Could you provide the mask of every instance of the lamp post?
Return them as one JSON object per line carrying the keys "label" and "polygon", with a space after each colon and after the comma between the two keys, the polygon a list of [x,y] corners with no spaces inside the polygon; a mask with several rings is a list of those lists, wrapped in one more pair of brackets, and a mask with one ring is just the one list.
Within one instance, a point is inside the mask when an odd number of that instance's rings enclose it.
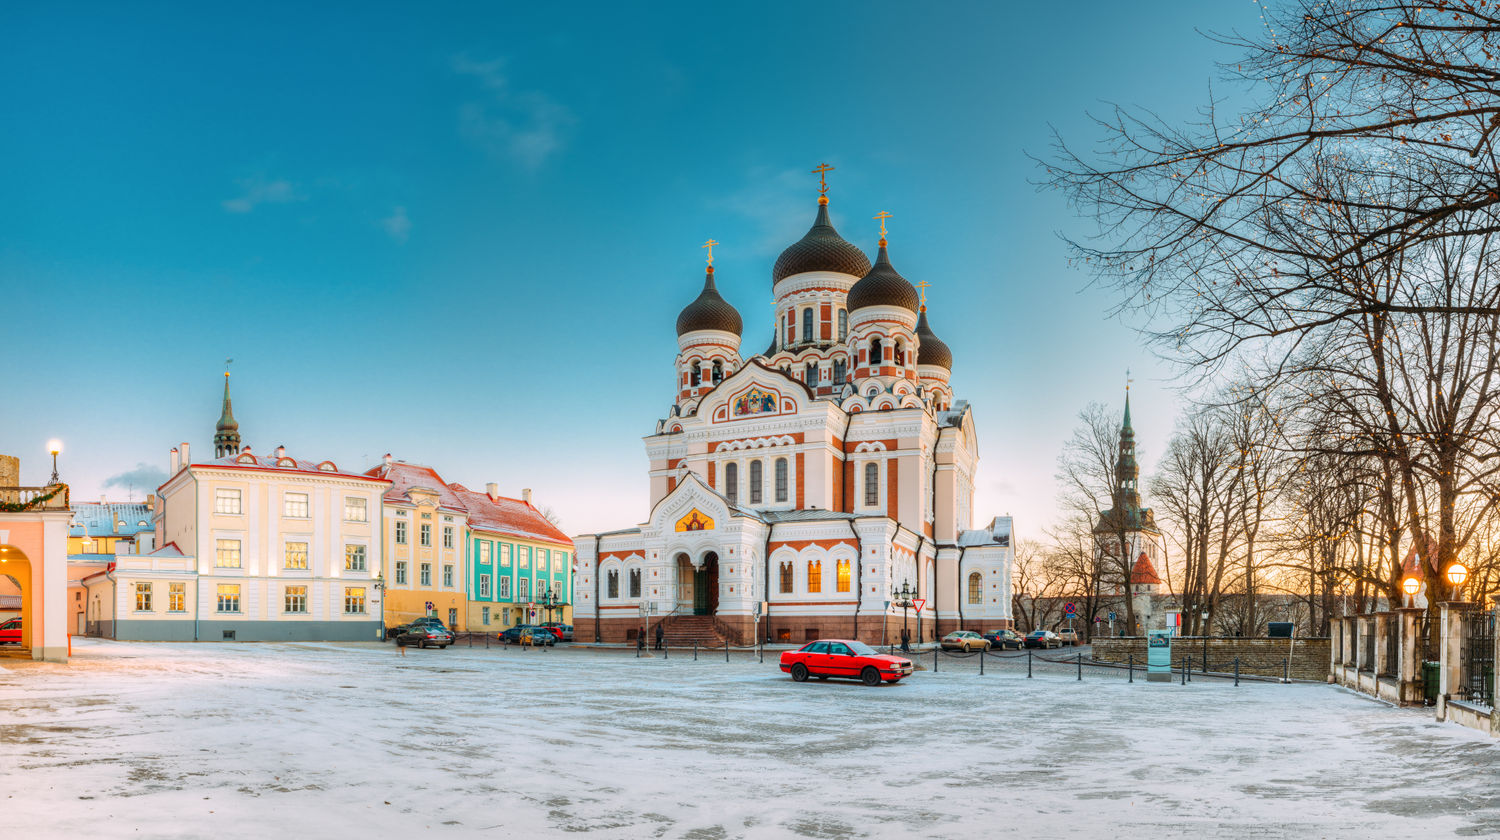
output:
{"label": "lamp post", "polygon": [[1414,576],[1407,576],[1402,583],[1402,589],[1405,593],[1407,597],[1407,607],[1414,607],[1414,598],[1421,586],[1421,582]]}
{"label": "lamp post", "polygon": [[1446,576],[1453,588],[1453,600],[1460,600],[1461,588],[1465,581],[1468,575],[1468,570],[1466,566],[1460,562],[1456,561],[1447,569]]}
{"label": "lamp post", "polygon": [[911,589],[908,579],[903,581],[903,586],[898,590],[893,589],[892,596],[893,603],[903,608],[902,646],[903,652],[910,652],[907,625],[907,612],[910,607],[914,606],[913,597],[916,593]]}
{"label": "lamp post", "polygon": [[379,632],[381,637],[381,641],[385,641],[385,604],[383,596],[383,591],[385,586],[381,571],[377,570],[377,574],[372,583],[372,587],[380,601],[381,608],[380,613],[380,625]]}
{"label": "lamp post", "polygon": [[1201,664],[1204,674],[1207,670],[1207,645],[1209,630],[1209,623],[1210,613],[1206,607],[1200,610],[1202,640],[1203,642],[1203,656]]}
{"label": "lamp post", "polygon": [[559,602],[556,592],[550,588],[544,594],[541,600],[541,603],[547,611],[548,623],[552,623],[553,612]]}
{"label": "lamp post", "polygon": [[50,479],[50,485],[57,485],[59,482],[59,476],[57,466],[57,456],[62,452],[62,442],[56,438],[48,441],[48,451],[52,457],[52,471]]}

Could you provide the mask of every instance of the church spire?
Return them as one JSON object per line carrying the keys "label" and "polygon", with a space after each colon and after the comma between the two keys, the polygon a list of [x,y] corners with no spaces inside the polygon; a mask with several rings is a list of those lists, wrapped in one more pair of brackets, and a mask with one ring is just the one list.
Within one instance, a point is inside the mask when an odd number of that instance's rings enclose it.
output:
{"label": "church spire", "polygon": [[223,401],[221,414],[214,437],[216,459],[239,454],[241,441],[237,423],[233,417],[229,383],[230,372],[226,369],[225,373]]}
{"label": "church spire", "polygon": [[1117,457],[1115,467],[1117,486],[1115,490],[1114,509],[1132,521],[1140,516],[1140,498],[1138,486],[1139,470],[1135,452],[1135,436],[1130,415],[1129,392],[1129,384],[1127,384],[1124,414],[1119,439]]}

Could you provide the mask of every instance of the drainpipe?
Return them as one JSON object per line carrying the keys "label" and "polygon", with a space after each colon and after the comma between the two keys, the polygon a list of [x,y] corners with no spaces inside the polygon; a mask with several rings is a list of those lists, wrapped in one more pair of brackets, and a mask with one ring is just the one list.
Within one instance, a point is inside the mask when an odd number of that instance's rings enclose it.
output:
{"label": "drainpipe", "polygon": [[601,564],[600,551],[601,538],[596,533],[595,540],[595,598],[594,602],[595,614],[595,644],[602,643],[601,620],[600,585]]}
{"label": "drainpipe", "polygon": [[963,590],[964,582],[962,567],[966,547],[959,546],[959,557],[957,563],[957,592],[958,596],[956,600],[959,618],[959,631],[964,629],[963,605],[965,598],[965,594]]}
{"label": "drainpipe", "polygon": [[[922,554],[926,539],[924,535],[918,532],[919,542],[915,556],[915,561],[917,584],[917,592],[920,597],[922,589],[921,585],[923,561]],[[922,635],[921,631],[922,619],[919,609],[917,617],[918,629],[918,642],[922,642]],[[937,614],[936,595],[936,587],[934,587],[932,600],[935,618]]]}
{"label": "drainpipe", "polygon": [[857,641],[859,639],[858,624],[863,595],[862,588],[862,570],[863,558],[862,541],[854,525],[854,519],[846,520],[856,541],[855,578],[856,597],[853,632],[852,638]]}
{"label": "drainpipe", "polygon": [[769,562],[770,554],[769,548],[775,523],[768,523],[766,536],[763,549],[764,577],[764,593],[766,608],[762,617],[766,625],[766,641],[771,641],[771,627],[769,619],[770,613],[770,580],[769,576],[770,566]]}

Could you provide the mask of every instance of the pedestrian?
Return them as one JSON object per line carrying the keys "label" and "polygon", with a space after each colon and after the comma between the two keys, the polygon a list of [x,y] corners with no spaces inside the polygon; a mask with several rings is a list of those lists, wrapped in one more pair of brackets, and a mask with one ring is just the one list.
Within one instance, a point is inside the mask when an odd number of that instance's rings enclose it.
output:
{"label": "pedestrian", "polygon": [[908,628],[903,627],[901,633],[901,648],[903,652],[910,653],[910,632]]}
{"label": "pedestrian", "polygon": [[663,644],[664,632],[661,622],[657,622],[655,629],[655,650],[663,650]]}

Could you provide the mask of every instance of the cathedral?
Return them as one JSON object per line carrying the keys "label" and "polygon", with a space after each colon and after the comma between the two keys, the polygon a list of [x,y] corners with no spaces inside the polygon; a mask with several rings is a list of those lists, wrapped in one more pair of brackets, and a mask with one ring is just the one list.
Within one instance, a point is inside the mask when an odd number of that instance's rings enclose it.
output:
{"label": "cathedral", "polygon": [[989,630],[1011,626],[1012,522],[999,516],[980,528],[971,528],[978,449],[972,409],[950,386],[954,356],[930,326],[924,297],[891,263],[883,215],[875,261],[836,231],[830,219],[826,182],[821,180],[815,220],[806,235],[783,252],[770,271],[775,311],[772,342],[759,355],[743,347],[743,318],[717,290],[710,239],[708,265],[701,291],[679,314],[672,406],[644,440],[649,461],[650,517],[637,527],[575,537],[577,569],[573,602],[577,639],[610,642],[631,640],[646,627],[704,628],[718,639],[744,645],[759,640],[797,643],[822,637],[859,639],[876,645],[899,640],[904,623],[914,641],[930,641],[954,629]]}

